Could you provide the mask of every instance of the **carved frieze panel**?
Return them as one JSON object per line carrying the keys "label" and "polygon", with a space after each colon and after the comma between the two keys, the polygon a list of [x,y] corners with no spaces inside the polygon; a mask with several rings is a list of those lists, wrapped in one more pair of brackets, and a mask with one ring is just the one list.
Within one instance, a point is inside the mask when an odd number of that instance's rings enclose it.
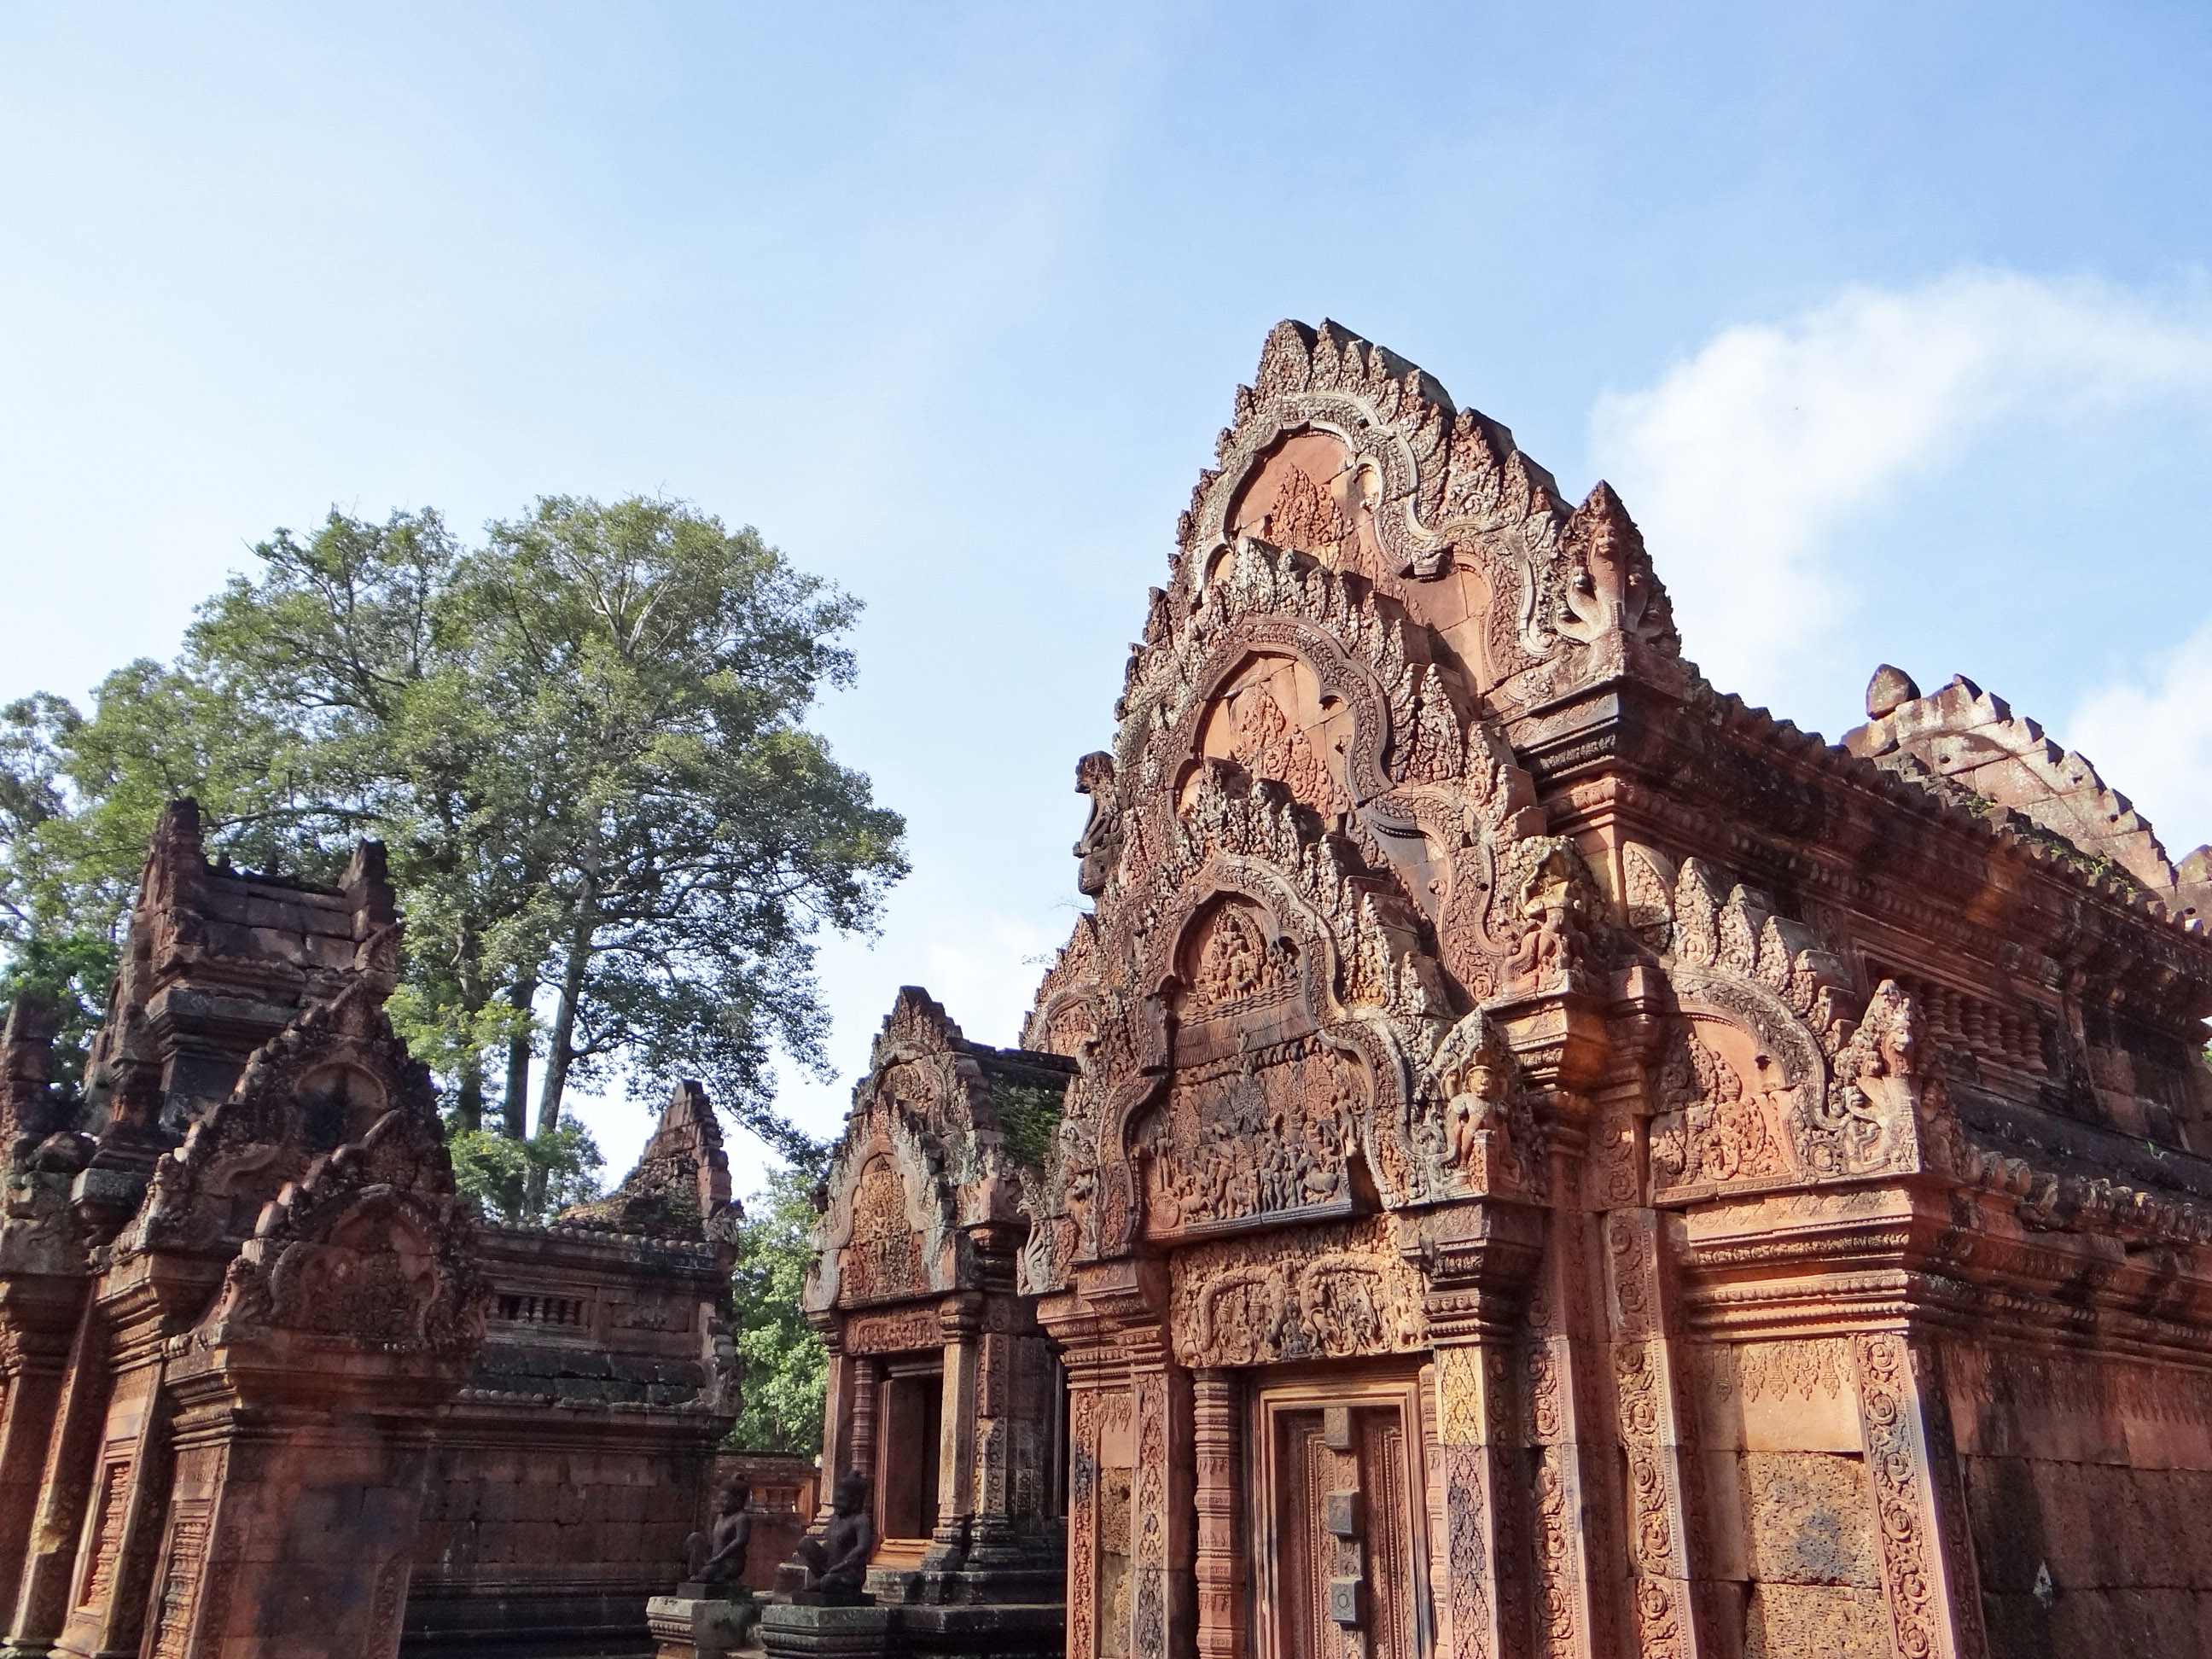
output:
{"label": "carved frieze panel", "polygon": [[843,1326],[842,1343],[846,1352],[856,1355],[873,1355],[934,1348],[942,1345],[945,1337],[934,1306],[854,1316]]}
{"label": "carved frieze panel", "polygon": [[1177,1362],[1188,1366],[1231,1367],[1419,1352],[1428,1341],[1419,1275],[1397,1251],[1389,1222],[1380,1217],[1316,1227],[1279,1238],[1252,1238],[1196,1244],[1178,1251],[1170,1261],[1170,1330]]}
{"label": "carved frieze panel", "polygon": [[912,1297],[929,1289],[924,1266],[922,1236],[908,1218],[907,1188],[898,1163],[887,1153],[878,1153],[864,1167],[852,1204],[852,1233],[842,1251],[840,1264],[844,1301],[855,1304]]}
{"label": "carved frieze panel", "polygon": [[1155,1238],[1195,1237],[1237,1224],[1272,1224],[1302,1213],[1310,1218],[1343,1213],[1354,1207],[1358,1176],[1353,1162],[1362,1156],[1358,1125],[1367,1091],[1358,1064],[1338,1051],[1310,1037],[1179,1072],[1156,1121],[1138,1129],[1146,1159],[1147,1232]]}

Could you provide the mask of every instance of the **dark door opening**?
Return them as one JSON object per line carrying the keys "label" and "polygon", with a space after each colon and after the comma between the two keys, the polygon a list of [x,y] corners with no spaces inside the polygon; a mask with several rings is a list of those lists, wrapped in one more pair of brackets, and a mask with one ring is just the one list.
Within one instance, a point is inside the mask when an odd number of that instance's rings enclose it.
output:
{"label": "dark door opening", "polygon": [[934,1528],[938,1510],[942,1393],[941,1371],[894,1372],[887,1380],[878,1448],[878,1516],[879,1535],[885,1540],[928,1540]]}

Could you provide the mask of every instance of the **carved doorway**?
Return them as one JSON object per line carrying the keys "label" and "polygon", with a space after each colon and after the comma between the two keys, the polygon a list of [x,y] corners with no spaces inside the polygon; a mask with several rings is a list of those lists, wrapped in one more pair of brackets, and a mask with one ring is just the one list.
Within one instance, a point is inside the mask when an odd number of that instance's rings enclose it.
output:
{"label": "carved doorway", "polygon": [[1425,1659],[1431,1650],[1419,1391],[1413,1382],[1381,1381],[1370,1384],[1301,1383],[1262,1390],[1257,1401],[1254,1437],[1262,1474],[1252,1495],[1258,1659]]}
{"label": "carved doorway", "polygon": [[879,1413],[875,1504],[878,1542],[872,1564],[903,1571],[919,1567],[938,1518],[942,1412],[942,1359],[933,1358],[895,1359],[889,1362]]}

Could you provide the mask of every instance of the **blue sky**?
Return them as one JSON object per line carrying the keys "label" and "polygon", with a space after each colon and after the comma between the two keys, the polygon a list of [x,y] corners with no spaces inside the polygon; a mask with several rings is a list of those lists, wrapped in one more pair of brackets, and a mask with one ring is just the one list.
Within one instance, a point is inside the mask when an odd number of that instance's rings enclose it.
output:
{"label": "blue sky", "polygon": [[[272,526],[433,504],[470,527],[549,492],[664,491],[743,523],[866,599],[860,686],[822,711],[836,750],[910,818],[915,867],[878,940],[825,952],[839,1081],[793,1084],[793,1115],[828,1131],[896,985],[927,983],[976,1037],[1005,1043],[1073,910],[1074,757],[1106,741],[1124,656],[1192,483],[1275,319],[1330,316],[1411,357],[1515,433],[1572,495],[1609,477],[1645,528],[1693,655],[1717,683],[1836,737],[1876,661],[1895,660],[1929,685],[1964,671],[2081,747],[2182,852],[2212,836],[2212,15],[2198,7],[1260,5],[0,6],[0,570],[9,626],[0,694],[83,690],[129,656],[172,653],[191,610]],[[605,1099],[585,1109],[617,1165],[642,1138],[641,1109]]]}

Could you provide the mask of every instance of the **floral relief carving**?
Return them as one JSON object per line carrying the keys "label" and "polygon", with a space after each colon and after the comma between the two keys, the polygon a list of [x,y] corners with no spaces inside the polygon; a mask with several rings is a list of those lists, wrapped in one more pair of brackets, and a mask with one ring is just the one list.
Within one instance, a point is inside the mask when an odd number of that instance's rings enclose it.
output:
{"label": "floral relief carving", "polygon": [[1665,952],[1673,942],[1672,891],[1675,884],[1662,854],[1638,843],[1630,842],[1622,848],[1623,908],[1627,927],[1647,948],[1656,952]]}
{"label": "floral relief carving", "polygon": [[[1780,1113],[1786,1109],[1784,1091],[1747,1086],[1739,1069],[1700,1034],[1698,1021],[1677,1021],[1656,1080],[1656,1095],[1664,1118],[1651,1143],[1655,1181],[1662,1188],[1689,1187],[1776,1176],[1787,1167],[1780,1142]],[[1770,1060],[1758,1068],[1760,1074],[1772,1068]]]}
{"label": "floral relief carving", "polygon": [[1134,1583],[1132,1601],[1131,1650],[1133,1659],[1167,1659],[1168,1522],[1166,1490],[1169,1396],[1165,1378],[1154,1372],[1140,1375],[1135,1382],[1133,1407],[1137,1435],[1136,1495],[1132,1559]]}
{"label": "floral relief carving", "polygon": [[1645,1655],[1672,1655],[1680,1652],[1682,1612],[1679,1607],[1669,1487],[1660,1442],[1662,1410],[1651,1343],[1616,1343],[1613,1354],[1620,1440],[1626,1459],[1630,1506],[1630,1549],[1637,1579],[1632,1592],[1642,1650]]}
{"label": "floral relief carving", "polygon": [[1087,1656],[1097,1651],[1097,1571],[1098,1437],[1100,1425],[1099,1395],[1092,1388],[1077,1387],[1069,1395],[1067,1543],[1066,1596],[1069,1653]]}
{"label": "floral relief carving", "polygon": [[1935,1565],[1925,1528],[1927,1473],[1914,1424],[1916,1413],[1909,1394],[1914,1386],[1905,1340],[1895,1333],[1875,1333],[1851,1338],[1855,1355],[1865,1456],[1875,1486],[1885,1590],[1893,1625],[1894,1649],[1900,1655],[1932,1656],[1942,1652],[1933,1572]]}
{"label": "floral relief carving", "polygon": [[902,1311],[859,1316],[848,1320],[843,1328],[843,1345],[848,1354],[863,1355],[897,1352],[939,1347],[945,1338],[934,1308],[924,1308]]}
{"label": "floral relief carving", "polygon": [[1745,1397],[1809,1401],[1818,1396],[1833,1400],[1851,1386],[1855,1370],[1849,1342],[1843,1338],[1811,1338],[1796,1340],[1745,1343],[1735,1347],[1735,1377]]}

